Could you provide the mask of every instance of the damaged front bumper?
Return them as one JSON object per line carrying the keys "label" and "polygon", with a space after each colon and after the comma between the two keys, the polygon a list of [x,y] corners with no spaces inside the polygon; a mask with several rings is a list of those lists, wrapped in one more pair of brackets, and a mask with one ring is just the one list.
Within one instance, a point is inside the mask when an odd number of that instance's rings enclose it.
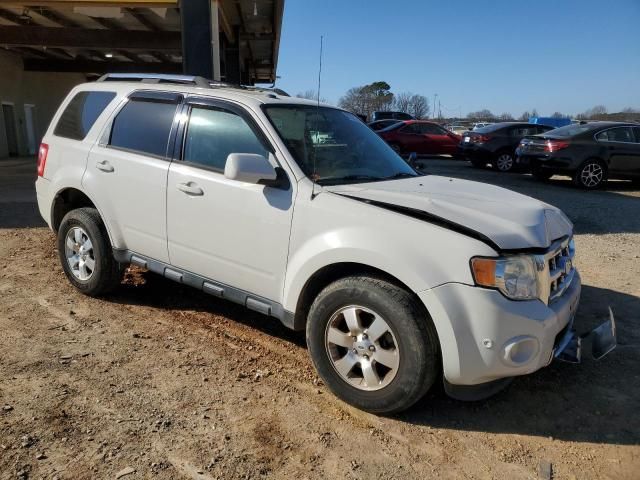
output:
{"label": "damaged front bumper", "polygon": [[559,342],[553,353],[553,357],[561,361],[572,363],[581,363],[582,355],[582,346],[583,340],[587,340],[591,346],[591,354],[594,359],[599,360],[613,350],[617,344],[617,339],[615,319],[611,308],[609,308],[609,319],[594,329],[583,334],[578,334],[573,327],[573,317],[566,332]]}

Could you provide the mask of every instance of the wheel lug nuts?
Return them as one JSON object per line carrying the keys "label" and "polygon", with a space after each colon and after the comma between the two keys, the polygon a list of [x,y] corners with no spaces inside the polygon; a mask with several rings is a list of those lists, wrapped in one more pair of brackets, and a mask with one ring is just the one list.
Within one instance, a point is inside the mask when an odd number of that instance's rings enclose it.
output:
{"label": "wheel lug nuts", "polygon": [[370,359],[369,358],[369,356],[367,355],[363,355],[363,358],[366,360]]}
{"label": "wheel lug nuts", "polygon": [[357,349],[354,348],[352,351],[354,354],[357,354],[357,352],[358,354]]}
{"label": "wheel lug nuts", "polygon": [[369,350],[373,352],[374,350],[375,352],[375,346],[371,345],[369,346]]}
{"label": "wheel lug nuts", "polygon": [[366,334],[362,334],[362,338],[366,340],[368,337],[368,335]]}

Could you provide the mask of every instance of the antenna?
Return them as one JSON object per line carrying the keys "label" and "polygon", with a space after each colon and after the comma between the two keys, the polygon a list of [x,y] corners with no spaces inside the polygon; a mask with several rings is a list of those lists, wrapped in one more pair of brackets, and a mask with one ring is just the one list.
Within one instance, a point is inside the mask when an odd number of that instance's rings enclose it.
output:
{"label": "antenna", "polygon": [[[321,35],[320,38],[319,69],[318,74],[317,107],[317,117],[319,117],[320,97],[321,81],[322,65],[323,43],[323,35]],[[316,172],[316,156],[314,151],[313,156],[312,189],[311,198],[312,201],[317,195],[315,192],[316,180],[317,173]],[[316,142],[318,137],[318,132],[316,129]]]}

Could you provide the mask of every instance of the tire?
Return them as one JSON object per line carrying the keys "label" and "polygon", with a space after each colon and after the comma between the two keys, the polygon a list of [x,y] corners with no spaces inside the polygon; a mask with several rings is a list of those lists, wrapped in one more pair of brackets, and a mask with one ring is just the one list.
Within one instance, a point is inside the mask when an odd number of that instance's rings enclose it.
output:
{"label": "tire", "polygon": [[607,169],[605,164],[599,159],[588,159],[580,165],[573,175],[573,181],[574,185],[584,189],[592,190],[600,187],[607,181]]}
{"label": "tire", "polygon": [[[306,331],[307,343],[312,360],[320,376],[333,393],[346,402],[360,409],[377,414],[392,414],[407,409],[424,396],[438,377],[440,370],[439,344],[434,326],[424,308],[415,297],[405,290],[384,280],[367,276],[354,276],[338,280],[325,288],[314,301],[309,312]],[[357,324],[357,329],[349,329],[348,317],[352,326]]]}
{"label": "tire", "polygon": [[495,169],[501,172],[509,172],[514,170],[515,164],[515,160],[514,156],[511,152],[503,150],[497,153],[493,161],[493,165]]}
{"label": "tire", "polygon": [[68,212],[63,219],[58,230],[58,239],[57,244],[60,260],[64,271],[71,284],[84,294],[90,296],[97,296],[105,294],[111,291],[120,284],[122,275],[118,262],[114,259],[111,246],[106,229],[97,210],[93,208],[81,208]]}
{"label": "tire", "polygon": [[486,167],[487,162],[482,160],[474,159],[470,159],[472,160],[469,160],[473,168],[481,169]]}

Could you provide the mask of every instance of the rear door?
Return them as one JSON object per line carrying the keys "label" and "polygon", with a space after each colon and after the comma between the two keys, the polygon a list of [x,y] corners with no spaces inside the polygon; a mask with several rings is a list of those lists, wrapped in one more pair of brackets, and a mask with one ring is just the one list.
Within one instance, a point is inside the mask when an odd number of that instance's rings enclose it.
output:
{"label": "rear door", "polygon": [[613,174],[630,175],[637,173],[638,167],[638,159],[640,152],[638,151],[639,145],[636,141],[633,128],[629,126],[623,126],[606,129],[596,134],[595,138],[597,142],[604,146],[607,152],[609,161],[609,172]]}
{"label": "rear door", "polygon": [[409,123],[397,130],[397,137],[401,146],[403,151],[408,152],[414,152],[420,154],[427,153],[426,143],[419,123]]}
{"label": "rear door", "polygon": [[118,244],[131,251],[168,263],[166,223],[166,192],[167,178],[170,161],[169,150],[177,109],[183,98],[181,94],[171,92],[139,91],[131,94],[126,102],[116,114],[97,145],[91,150],[83,183],[88,192],[92,192],[95,201],[111,227],[113,235]]}

